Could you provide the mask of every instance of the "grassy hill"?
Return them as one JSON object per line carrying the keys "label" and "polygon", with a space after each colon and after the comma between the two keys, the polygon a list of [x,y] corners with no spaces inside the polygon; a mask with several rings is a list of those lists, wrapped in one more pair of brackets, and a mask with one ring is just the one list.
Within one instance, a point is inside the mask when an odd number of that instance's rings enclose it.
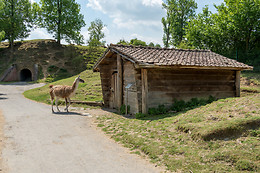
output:
{"label": "grassy hill", "polygon": [[69,45],[62,45],[58,44],[55,40],[51,40],[39,39],[40,40],[19,41],[15,42],[13,54],[9,46],[8,48],[8,43],[4,42],[0,43],[0,75],[12,64],[22,65],[25,64],[32,66],[38,63],[39,69],[38,79],[44,79],[43,81],[49,82],[54,81],[61,79],[66,78],[79,73],[87,69],[91,69],[98,58],[102,55],[106,48],[100,47],[96,47]]}
{"label": "grassy hill", "polygon": [[[90,70],[86,70],[79,74],[81,78],[85,80],[85,83],[80,83],[75,95],[72,99],[74,100],[87,101],[98,101],[98,102],[102,101],[102,96],[101,83],[99,75],[99,73],[94,73]],[[50,104],[49,85],[49,84],[48,84],[40,88],[33,89],[25,92],[24,96],[28,98],[36,101],[45,103]],[[72,85],[75,79],[78,75],[76,75],[69,78],[63,79],[55,82],[49,83],[53,85]]]}
{"label": "grassy hill", "polygon": [[[259,91],[260,83],[260,73],[242,73],[241,84],[242,91],[241,97],[235,98],[220,99],[209,104],[192,109],[187,109],[181,112],[171,112],[137,119],[133,117],[126,117],[116,114],[105,115],[97,117],[95,121],[98,127],[102,128],[104,132],[112,137],[116,141],[131,149],[133,153],[149,158],[153,162],[175,172],[260,172],[260,95]],[[92,101],[98,101],[102,100],[102,96],[99,73],[93,73],[90,69],[79,74],[86,81],[85,85],[81,83],[74,99]],[[42,102],[49,103],[48,85],[40,88],[27,91],[23,94],[28,98]],[[71,85],[76,76],[55,82],[50,84],[67,84]]]}

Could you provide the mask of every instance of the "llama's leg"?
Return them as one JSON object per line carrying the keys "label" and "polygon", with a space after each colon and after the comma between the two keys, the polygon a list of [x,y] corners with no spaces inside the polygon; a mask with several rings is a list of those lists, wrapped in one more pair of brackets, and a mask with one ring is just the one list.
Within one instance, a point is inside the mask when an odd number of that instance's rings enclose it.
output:
{"label": "llama's leg", "polygon": [[59,98],[56,97],[55,103],[58,111],[60,112],[59,107],[58,109],[58,104]]}
{"label": "llama's leg", "polygon": [[68,109],[71,103],[71,102],[70,98],[67,98],[68,101],[67,112],[69,112]]}
{"label": "llama's leg", "polygon": [[53,106],[53,101],[55,100],[51,99],[52,112],[54,113]]}
{"label": "llama's leg", "polygon": [[53,106],[54,96],[52,92],[50,92],[51,100],[51,105],[53,114],[54,113]]}
{"label": "llama's leg", "polygon": [[67,104],[68,102],[67,98],[65,98],[65,102],[66,106],[64,110],[68,112],[68,108]]}

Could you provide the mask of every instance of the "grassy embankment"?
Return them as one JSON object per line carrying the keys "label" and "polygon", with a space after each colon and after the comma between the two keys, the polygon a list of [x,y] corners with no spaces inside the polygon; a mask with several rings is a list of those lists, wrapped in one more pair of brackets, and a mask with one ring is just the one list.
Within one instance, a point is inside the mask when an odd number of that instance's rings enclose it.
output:
{"label": "grassy embankment", "polygon": [[[98,101],[98,102],[102,101],[101,81],[100,80],[99,73],[94,73],[90,70],[87,70],[79,74],[81,78],[85,80],[85,83],[80,83],[75,95],[72,99],[73,100],[88,101]],[[45,103],[50,104],[49,85],[48,83],[47,85],[43,86],[44,87],[34,89],[24,92],[24,96],[28,98],[36,101]],[[50,84],[57,85],[69,85],[71,86],[75,79],[78,75],[69,78],[50,83]]]}
{"label": "grassy embankment", "polygon": [[13,64],[17,65],[18,69],[24,65],[27,65],[26,69],[32,67],[36,64],[38,65],[38,76],[39,82],[51,82],[70,77],[79,73],[87,69],[91,69],[97,60],[103,53],[106,49],[102,47],[78,46],[76,45],[61,45],[52,40],[39,39],[35,40],[19,41],[15,42],[13,53],[8,46],[8,42],[0,42],[0,76]]}
{"label": "grassy embankment", "polygon": [[[128,118],[116,114],[99,116],[96,120],[97,125],[106,133],[116,141],[131,149],[133,153],[149,157],[151,161],[159,165],[165,166],[169,171],[186,172],[242,172],[246,171],[259,172],[260,168],[260,103],[259,85],[260,81],[259,77],[259,73],[243,73],[241,83],[242,90],[253,92],[242,92],[240,98],[230,98],[218,100],[210,104],[193,109],[180,112],[174,112],[159,115],[146,117],[142,119]],[[80,84],[79,89],[76,95],[76,99],[81,100],[101,100],[101,88],[98,73],[93,73],[90,71],[84,71],[81,75],[84,80],[86,80],[86,84]],[[48,86],[43,87],[25,92],[25,96],[34,100],[49,103]],[[52,84],[71,84],[75,77],[62,80]]]}
{"label": "grassy embankment", "polygon": [[115,140],[127,147],[134,153],[149,157],[151,161],[159,165],[165,166],[168,170],[176,172],[240,172],[249,171],[256,172],[260,172],[260,94],[256,92],[259,91],[260,82],[259,73],[242,73],[241,89],[247,91],[252,91],[251,93],[247,92],[242,92],[240,98],[229,98],[219,100],[207,105],[190,110],[186,110],[182,112],[165,114],[147,117],[140,119],[126,118],[120,115],[106,115],[98,117],[96,121],[97,125]]}

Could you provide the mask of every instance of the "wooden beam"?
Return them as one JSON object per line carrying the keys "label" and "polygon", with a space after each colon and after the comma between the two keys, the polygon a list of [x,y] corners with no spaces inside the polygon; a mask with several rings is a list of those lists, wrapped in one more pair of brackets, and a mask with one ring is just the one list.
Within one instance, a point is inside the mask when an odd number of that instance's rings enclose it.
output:
{"label": "wooden beam", "polygon": [[148,100],[148,84],[147,73],[147,69],[141,69],[141,73],[142,87],[142,113],[144,114],[148,113],[148,106],[147,108]]}
{"label": "wooden beam", "polygon": [[117,78],[117,88],[116,86],[117,105],[119,110],[122,104],[123,96],[123,88],[121,87],[123,87],[122,83],[123,85],[122,76],[123,71],[122,66],[122,59],[120,55],[118,53],[117,56],[117,71],[118,69]]}
{"label": "wooden beam", "polygon": [[236,93],[236,97],[240,97],[240,71],[236,71],[235,76],[236,76],[235,79],[235,83]]}

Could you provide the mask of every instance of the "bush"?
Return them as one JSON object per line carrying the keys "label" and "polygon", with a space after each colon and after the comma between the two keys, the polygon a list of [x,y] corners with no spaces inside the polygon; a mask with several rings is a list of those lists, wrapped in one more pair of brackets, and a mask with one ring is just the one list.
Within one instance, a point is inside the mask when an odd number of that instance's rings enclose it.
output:
{"label": "bush", "polygon": [[140,119],[146,117],[148,115],[146,114],[140,113],[136,113],[135,116],[136,119]]}
{"label": "bush", "polygon": [[168,112],[167,107],[166,109],[165,105],[159,105],[158,107],[158,111],[160,114],[164,114]]}
{"label": "bush", "polygon": [[157,108],[149,108],[148,110],[148,114],[151,115],[155,115],[160,114],[160,113]]}
{"label": "bush", "polygon": [[213,96],[209,96],[208,100],[195,98],[192,98],[190,101],[186,102],[182,100],[179,100],[179,101],[175,99],[173,105],[169,108],[173,111],[180,112],[180,111],[184,111],[186,109],[190,109],[200,106],[205,105],[209,103],[211,103],[216,100]]}
{"label": "bush", "polygon": [[207,103],[213,103],[211,102],[216,101],[216,98],[210,95],[207,101]]}
{"label": "bush", "polygon": [[170,109],[173,111],[179,112],[184,110],[186,108],[186,104],[185,101],[181,100],[179,100],[179,101],[175,99],[173,104],[172,105]]}
{"label": "bush", "polygon": [[48,67],[47,71],[50,73],[56,73],[57,72],[59,68],[57,66],[53,65],[52,65]]}
{"label": "bush", "polygon": [[[120,108],[120,112],[123,116],[126,112],[126,105],[124,103]],[[128,114],[130,111],[130,106],[128,104],[127,109]]]}

